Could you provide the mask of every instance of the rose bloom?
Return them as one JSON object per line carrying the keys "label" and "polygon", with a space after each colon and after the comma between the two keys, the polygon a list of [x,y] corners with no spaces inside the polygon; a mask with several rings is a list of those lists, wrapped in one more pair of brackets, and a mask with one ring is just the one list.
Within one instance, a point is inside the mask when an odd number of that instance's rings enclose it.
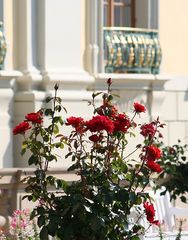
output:
{"label": "rose bloom", "polygon": [[88,130],[92,131],[90,132],[95,132],[104,130],[110,133],[112,133],[114,129],[114,125],[112,121],[113,120],[111,120],[106,116],[96,115],[98,116],[95,116],[90,120],[86,122],[86,126]]}
{"label": "rose bloom", "polygon": [[127,128],[130,128],[131,124],[129,118],[124,114],[119,114],[115,117],[114,124],[114,132],[119,132],[117,131],[125,132],[129,129]]}
{"label": "rose bloom", "polygon": [[146,110],[145,106],[137,102],[135,102],[133,106],[134,106],[134,111],[137,113],[145,112]]}
{"label": "rose bloom", "polygon": [[147,219],[150,223],[158,225],[159,223],[159,221],[155,220],[154,221],[155,214],[155,210],[153,204],[149,204],[148,202],[144,202],[144,204],[143,204],[145,209],[146,217]]}
{"label": "rose bloom", "polygon": [[144,205],[143,203],[145,210],[146,216],[148,221],[151,223],[154,221],[155,214],[155,210],[153,204],[149,204],[148,202],[144,202]]}
{"label": "rose bloom", "polygon": [[31,128],[31,127],[28,122],[24,122],[26,121],[22,122],[13,129],[13,134],[15,135],[20,134],[24,134],[27,130]]}
{"label": "rose bloom", "polygon": [[160,173],[162,171],[161,166],[157,163],[151,160],[148,160],[147,163],[147,167],[154,172]]}
{"label": "rose bloom", "polygon": [[34,113],[35,112],[31,113],[30,113],[25,116],[25,117],[27,121],[31,121],[33,123],[41,124],[43,122],[42,115],[40,112]]}
{"label": "rose bloom", "polygon": [[146,152],[147,150],[147,157],[146,155],[147,160],[151,160],[155,161],[155,160],[160,158],[161,156],[161,150],[155,146],[153,145],[152,145],[148,147],[147,148]]}
{"label": "rose bloom", "polygon": [[80,117],[71,117],[67,118],[67,120],[66,125],[70,125],[75,128],[76,132],[81,133],[83,133],[84,129],[84,119]]}
{"label": "rose bloom", "polygon": [[79,117],[72,117],[74,116],[67,118],[67,122],[66,125],[70,125],[74,127],[80,126],[79,125],[84,123],[84,122],[83,118]]}
{"label": "rose bloom", "polygon": [[145,137],[150,137],[150,138],[154,136],[156,132],[156,126],[155,128],[154,124],[150,123],[149,124],[145,124],[140,127],[141,131],[140,134],[144,136]]}

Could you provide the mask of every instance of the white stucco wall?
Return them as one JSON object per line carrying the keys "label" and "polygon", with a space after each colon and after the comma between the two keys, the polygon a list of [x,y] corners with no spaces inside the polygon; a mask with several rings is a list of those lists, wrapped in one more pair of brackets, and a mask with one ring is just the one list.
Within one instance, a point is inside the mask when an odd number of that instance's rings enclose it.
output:
{"label": "white stucco wall", "polygon": [[178,75],[184,75],[188,76],[188,60],[187,62],[188,50],[187,44],[188,42],[188,16],[187,12],[188,6],[188,0],[159,0],[159,28],[160,40],[163,52],[162,71],[169,74]]}
{"label": "white stucco wall", "polygon": [[[29,111],[37,111],[42,102],[42,96],[52,91],[55,82],[59,82],[65,104],[71,113],[76,115],[80,113],[84,116],[87,116],[86,104],[81,99],[88,99],[91,95],[87,88],[101,87],[101,83],[110,76],[106,74],[102,78],[98,75],[97,68],[101,66],[97,61],[98,57],[102,54],[98,45],[98,32],[100,28],[100,22],[94,20],[100,7],[101,0],[53,0],[36,1],[30,0],[4,0],[3,3],[5,33],[7,40],[7,44],[8,50],[5,65],[6,74],[0,78],[0,88],[4,93],[8,92],[10,97],[6,102],[2,94],[0,97],[3,99],[4,106],[0,106],[1,116],[7,116],[6,121],[1,122],[2,129],[10,129],[21,120],[25,113]],[[127,99],[140,99],[150,107],[151,116],[159,114],[167,123],[165,138],[168,143],[175,143],[177,138],[181,138],[187,142],[188,126],[188,111],[187,113],[188,101],[187,93],[188,85],[188,73],[187,60],[188,50],[187,46],[188,38],[188,29],[187,25],[188,17],[186,13],[188,6],[188,0],[181,0],[181,5],[178,0],[159,0],[159,32],[163,55],[163,59],[160,78],[167,79],[163,76],[164,72],[171,76],[169,81],[158,91],[158,85],[150,81],[150,76],[143,75],[129,78],[128,74],[124,74],[122,79],[119,74],[113,77],[116,83],[120,83],[116,89],[121,95],[120,105],[122,109],[127,108]],[[14,155],[5,165],[5,160],[0,159],[0,167],[11,166],[22,166],[25,162],[20,162],[19,147],[19,143],[15,139],[14,151],[10,152],[9,156]],[[3,145],[3,138],[1,148],[1,158],[3,158],[8,148],[7,143],[12,141],[11,131],[6,137],[6,144]],[[13,100],[14,93],[14,114],[10,113],[9,102]],[[152,98],[151,97],[151,92],[155,92]],[[90,6],[90,11],[88,15],[88,6]],[[151,76],[153,80],[157,76]],[[17,70],[17,72],[12,73],[13,70]],[[37,14],[35,19],[35,9]],[[5,85],[5,75],[7,80]],[[102,82],[97,82],[99,78]],[[12,85],[13,90],[10,90]]]}

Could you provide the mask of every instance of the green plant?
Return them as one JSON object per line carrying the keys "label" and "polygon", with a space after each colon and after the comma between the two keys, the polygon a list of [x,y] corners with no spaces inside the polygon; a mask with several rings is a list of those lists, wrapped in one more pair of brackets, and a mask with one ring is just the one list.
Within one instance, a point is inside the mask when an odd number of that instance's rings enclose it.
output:
{"label": "green plant", "polygon": [[160,164],[163,170],[158,176],[158,178],[156,182],[157,184],[157,188],[160,188],[161,186],[165,186],[165,191],[162,193],[165,194],[167,190],[170,194],[171,199],[172,199],[176,200],[179,196],[182,202],[187,202],[186,195],[188,191],[188,184],[187,186],[188,178],[188,166],[187,157],[186,155],[188,150],[187,145],[183,145],[179,139],[178,144],[174,144],[173,146],[164,146],[164,143],[162,142],[159,144],[162,150],[162,156],[160,159]]}
{"label": "green plant", "polygon": [[[70,117],[65,120],[62,119],[61,110],[63,109],[61,100],[57,95],[58,85],[55,86],[55,96],[46,99],[47,102],[52,103],[52,108],[42,109],[35,113],[27,114],[24,121],[14,128],[13,134],[23,134],[24,138],[22,146],[22,154],[29,150],[31,154],[28,163],[36,166],[35,176],[28,177],[24,180],[28,185],[26,189],[28,200],[41,203],[32,211],[32,217],[38,217],[38,225],[41,229],[40,234],[40,239],[47,239],[48,235],[55,236],[63,240],[121,240],[138,240],[143,227],[140,225],[139,221],[145,214],[148,221],[152,224],[159,224],[155,217],[155,211],[148,194],[145,190],[149,183],[151,175],[155,172],[159,173],[161,168],[158,162],[161,156],[161,151],[155,144],[155,138],[159,133],[159,129],[163,126],[158,119],[147,124],[137,125],[135,119],[146,110],[142,104],[135,102],[133,108],[133,115],[131,119],[124,113],[119,113],[113,102],[114,97],[111,91],[111,79],[107,80],[107,92],[101,92],[93,93],[92,99],[88,104],[93,107],[94,116],[87,121],[80,117]],[[72,164],[67,171],[74,171],[79,177],[78,181],[70,183],[47,174],[49,166],[53,161],[57,161],[56,149],[63,149],[66,145],[67,153],[61,157],[65,159],[71,158]],[[130,224],[131,215],[134,210],[143,204],[143,210],[138,210],[138,217],[134,220],[134,224]],[[96,106],[95,98],[102,95],[102,105]],[[62,134],[62,127],[72,129],[69,135]],[[136,143],[136,133],[142,136],[142,142]],[[130,150],[128,142],[135,145],[134,149]],[[47,191],[49,186],[54,187],[54,192]],[[48,118],[48,125],[45,125],[44,118]]]}

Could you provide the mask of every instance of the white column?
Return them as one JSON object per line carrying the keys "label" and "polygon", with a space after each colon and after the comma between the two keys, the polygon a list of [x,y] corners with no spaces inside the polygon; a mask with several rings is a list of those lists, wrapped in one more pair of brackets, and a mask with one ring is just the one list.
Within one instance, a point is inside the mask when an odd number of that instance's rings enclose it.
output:
{"label": "white column", "polygon": [[86,2],[86,53],[85,51],[86,59],[86,65],[89,72],[94,74],[98,73],[99,65],[98,67],[99,59],[99,40],[98,38],[100,29],[98,28],[100,27],[99,24],[99,3],[102,1],[94,0],[89,0],[87,1]]}
{"label": "white column", "polygon": [[16,77],[20,76],[20,72],[14,72],[0,71],[0,131],[1,135],[0,142],[0,168],[7,167],[12,167],[13,165],[13,144],[12,133],[12,129],[13,103],[13,91],[11,88],[12,83],[13,85],[13,81]]}
{"label": "white column", "polygon": [[15,54],[14,58],[14,62],[15,68],[20,70],[24,75],[17,81],[19,90],[29,90],[34,82],[41,80],[40,73],[37,68],[37,60],[36,56],[37,52],[36,31],[37,22],[36,15],[36,0],[13,0],[14,20],[14,54]]}
{"label": "white column", "polygon": [[47,89],[50,85],[54,85],[54,81],[58,81],[62,83],[65,88],[82,89],[87,87],[94,79],[84,70],[83,58],[85,37],[84,33],[85,29],[84,21],[83,17],[84,11],[83,1],[79,0],[71,0],[67,1],[63,0],[41,0],[37,2],[38,16],[38,23],[39,23],[37,31],[39,45],[37,50],[38,58],[38,64],[43,76],[43,87]]}

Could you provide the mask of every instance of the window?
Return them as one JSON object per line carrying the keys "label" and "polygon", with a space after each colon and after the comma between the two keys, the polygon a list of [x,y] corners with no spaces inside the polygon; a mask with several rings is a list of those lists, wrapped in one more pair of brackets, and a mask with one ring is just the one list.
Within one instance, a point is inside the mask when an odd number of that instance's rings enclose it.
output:
{"label": "window", "polygon": [[135,27],[136,23],[135,10],[135,0],[105,0],[103,1],[104,7],[104,26],[111,27]]}

